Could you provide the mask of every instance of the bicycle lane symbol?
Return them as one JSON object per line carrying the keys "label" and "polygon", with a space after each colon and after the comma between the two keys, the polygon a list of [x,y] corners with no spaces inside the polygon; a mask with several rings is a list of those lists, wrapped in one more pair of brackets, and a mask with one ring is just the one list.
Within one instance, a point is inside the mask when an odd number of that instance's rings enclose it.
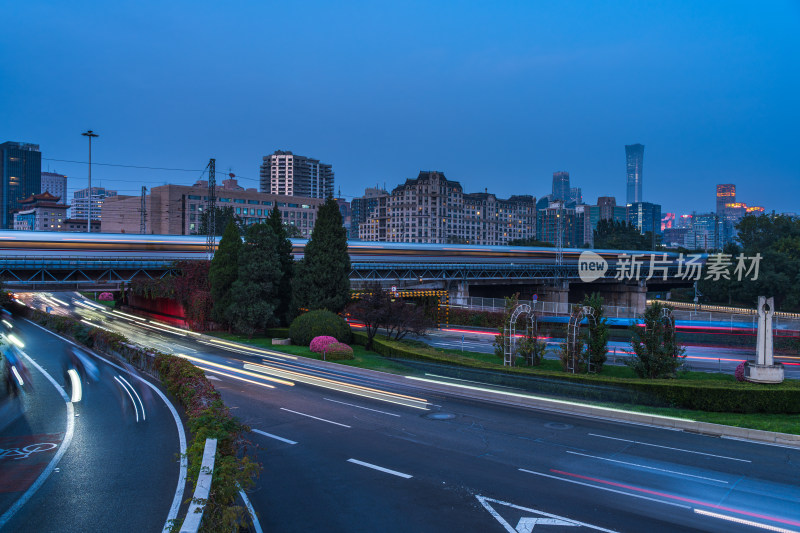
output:
{"label": "bicycle lane symbol", "polygon": [[35,453],[53,450],[58,447],[58,444],[50,442],[45,442],[41,443],[37,443],[28,445],[21,448],[16,447],[6,449],[0,448],[0,460],[14,459],[16,460],[25,459]]}

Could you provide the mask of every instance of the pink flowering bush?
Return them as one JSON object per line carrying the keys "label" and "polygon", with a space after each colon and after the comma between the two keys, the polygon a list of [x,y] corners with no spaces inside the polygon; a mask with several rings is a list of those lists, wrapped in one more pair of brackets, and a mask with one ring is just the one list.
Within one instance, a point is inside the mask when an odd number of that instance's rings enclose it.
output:
{"label": "pink flowering bush", "polygon": [[327,350],[327,348],[330,344],[338,342],[336,338],[331,336],[318,336],[313,338],[309,346],[310,350],[315,353],[322,353]]}
{"label": "pink flowering bush", "polygon": [[736,380],[740,382],[744,382],[745,380],[745,363],[743,362],[737,366],[735,370],[735,374]]}
{"label": "pink flowering bush", "polygon": [[330,344],[326,348],[326,352],[325,356],[326,360],[339,360],[354,359],[354,354],[353,349],[348,345],[343,343],[335,342]]}
{"label": "pink flowering bush", "polygon": [[113,301],[113,297],[112,293],[108,292],[102,292],[97,298],[101,301]]}

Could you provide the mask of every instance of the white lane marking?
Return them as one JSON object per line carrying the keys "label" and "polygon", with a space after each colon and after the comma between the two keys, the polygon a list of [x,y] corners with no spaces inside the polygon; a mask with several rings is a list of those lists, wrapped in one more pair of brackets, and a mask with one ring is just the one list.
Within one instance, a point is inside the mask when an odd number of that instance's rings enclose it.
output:
{"label": "white lane marking", "polygon": [[638,441],[602,435],[590,433],[588,435],[592,436],[609,439],[655,447],[677,451],[713,457],[726,459],[743,462],[751,463],[751,460],[742,459],[696,451],[677,448],[660,445]]}
{"label": "white lane marking", "polygon": [[[239,494],[243,501],[250,515],[255,533],[263,533],[263,530],[258,519],[255,511],[250,501],[243,490],[239,487]],[[237,482],[237,487],[239,486]]]}
{"label": "white lane marking", "polygon": [[729,482],[727,481],[711,478],[675,471],[654,467],[634,463],[608,458],[585,454],[567,450],[566,453],[602,460],[610,462],[632,466],[669,473],[674,474],[711,481],[728,484]]}
{"label": "white lane marking", "polygon": [[297,442],[272,434],[256,429],[252,429],[251,431],[258,434],[292,445],[297,444]]}
{"label": "white lane marking", "polygon": [[691,509],[691,506],[684,505],[631,493],[623,491],[600,486],[575,480],[568,479],[543,473],[533,471],[521,468],[518,468],[519,471],[535,475],[566,482],[588,487],[596,489],[637,498],[686,509]]}
{"label": "white lane marking", "polygon": [[400,477],[405,479],[409,479],[414,476],[407,474],[368,463],[351,458],[346,462],[357,464],[369,468],[380,471]]}
{"label": "white lane marking", "polygon": [[779,527],[748,520],[735,517],[698,509],[694,509],[695,513],[729,521],[736,523],[782,533],[795,533],[795,531]]}
{"label": "white lane marking", "polygon": [[14,503],[0,518],[0,529],[2,529],[13,516],[19,511],[44,483],[47,479],[68,449],[74,434],[74,407],[65,391],[57,381],[38,364],[24,352],[20,352],[28,361],[34,367],[47,378],[56,389],[66,403],[67,419],[67,426],[64,438],[59,448],[54,456],[33,484]]}
{"label": "white lane marking", "polygon": [[[178,432],[180,455],[180,464],[179,477],[174,497],[162,532],[169,532],[172,528],[172,521],[176,519],[181,505],[188,472],[188,462],[185,432],[179,415],[175,407],[161,390],[147,380],[110,361],[93,351],[89,350],[96,357],[113,367],[134,377],[152,389],[163,401],[172,415]],[[49,330],[25,317],[25,321],[62,340],[74,346],[84,349],[73,341]],[[66,393],[61,389],[62,395],[66,398]],[[4,525],[0,521],[0,528]],[[58,384],[50,378],[53,383]]]}
{"label": "white lane marking", "polygon": [[206,376],[207,379],[217,381],[222,381],[221,379],[214,376]]}
{"label": "white lane marking", "polygon": [[335,400],[327,398],[323,398],[324,400],[345,405],[379,413],[384,414],[391,416],[400,417],[400,415],[379,410],[365,407],[345,402]]}
{"label": "white lane marking", "polygon": [[471,380],[451,377],[433,374],[429,373],[425,373],[426,376],[436,377],[438,378],[447,379],[472,383],[489,386],[494,386],[511,389],[518,390],[524,390],[517,387],[512,387],[500,385]]}
{"label": "white lane marking", "polygon": [[138,407],[130,392],[122,382],[115,375],[114,378],[118,383],[122,389],[126,392],[130,399],[134,408],[135,412],[135,419],[138,424],[139,419],[138,412]]}
{"label": "white lane marking", "polygon": [[[615,531],[588,524],[538,510],[524,507],[479,495],[475,496],[485,509],[505,528],[508,533],[531,533],[537,523],[544,525],[581,526],[607,533],[616,533]],[[513,528],[494,508],[489,502],[519,510],[540,515],[548,518],[540,518],[524,517],[520,518],[517,527]]]}
{"label": "white lane marking", "polygon": [[279,408],[282,410],[303,416],[329,423],[348,428],[351,428],[351,426],[321,418],[284,408]]}
{"label": "white lane marking", "polygon": [[143,421],[146,421],[146,417],[145,410],[143,403],[140,397],[134,387],[121,375],[118,376],[124,383],[128,385],[129,388],[138,401],[141,409]]}

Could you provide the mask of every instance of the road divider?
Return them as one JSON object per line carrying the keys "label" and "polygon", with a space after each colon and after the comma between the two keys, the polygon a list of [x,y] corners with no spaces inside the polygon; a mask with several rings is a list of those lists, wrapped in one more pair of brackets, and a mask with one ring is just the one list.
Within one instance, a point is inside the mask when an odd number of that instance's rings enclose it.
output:
{"label": "road divider", "polygon": [[205,440],[205,445],[200,470],[195,487],[195,490],[185,519],[179,533],[197,533],[200,526],[205,508],[205,504],[208,500],[212,483],[217,445],[217,439],[210,438]]}

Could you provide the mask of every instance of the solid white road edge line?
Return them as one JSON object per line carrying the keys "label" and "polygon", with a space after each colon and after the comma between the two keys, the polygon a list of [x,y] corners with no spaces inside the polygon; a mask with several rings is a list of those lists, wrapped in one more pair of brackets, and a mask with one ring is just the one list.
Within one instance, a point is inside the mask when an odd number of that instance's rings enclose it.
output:
{"label": "solid white road edge line", "polygon": [[728,481],[721,480],[675,471],[649,466],[614,459],[596,456],[567,450],[566,453],[615,463],[626,465],[673,474],[695,478],[711,481],[728,484]]}
{"label": "solid white road edge line", "polygon": [[13,516],[19,511],[44,483],[47,479],[68,449],[74,434],[74,424],[75,422],[74,407],[65,391],[52,376],[24,352],[21,352],[31,365],[33,366],[48,379],[60,394],[66,403],[67,417],[67,426],[64,438],[61,445],[54,456],[33,484],[25,492],[0,518],[0,529],[2,529]]}
{"label": "solid white road edge line", "polygon": [[684,505],[658,499],[635,494],[592,484],[551,475],[520,468],[518,468],[519,471],[535,475],[566,482],[580,485],[609,492],[646,500],[667,505],[678,507],[685,509],[692,509],[691,506]]}
{"label": "solid white road edge line", "polygon": [[409,479],[414,476],[407,474],[368,463],[351,458],[346,461],[348,462],[360,465],[369,468],[400,477],[405,479]]}
{"label": "solid white road edge line", "polygon": [[399,417],[402,415],[387,412],[361,406],[331,399],[327,398],[323,398],[324,400],[345,405],[379,413],[384,414],[391,416]]}
{"label": "solid white road edge line", "polygon": [[620,438],[597,434],[590,433],[588,435],[602,438],[649,446],[695,454],[743,462],[751,463],[751,460],[736,458],[689,450],[671,447],[638,441]]}
{"label": "solid white road edge line", "polygon": [[282,407],[279,409],[289,412],[310,418],[336,425],[348,428],[351,428],[351,426],[321,418],[288,409]]}
{"label": "solid white road edge line", "polygon": [[297,444],[297,442],[265,432],[257,429],[252,429],[252,432],[271,438],[292,445]]}
{"label": "solid white road edge line", "polygon": [[[171,413],[175,422],[178,431],[180,454],[180,467],[179,478],[175,494],[162,532],[171,530],[171,521],[176,519],[181,505],[188,472],[188,462],[185,432],[180,418],[176,409],[161,390],[147,380],[137,375],[133,374],[128,370],[87,349],[89,351],[97,357],[111,366],[134,377],[151,388],[164,402]],[[69,339],[53,332],[26,318],[25,321],[49,333],[74,346],[85,349]],[[65,397],[66,393],[61,389]],[[0,528],[2,528],[2,522],[0,522]],[[52,378],[51,382],[56,383]]]}
{"label": "solid white road edge line", "polygon": [[135,389],[130,382],[123,377],[125,376],[119,375],[119,378],[129,387],[131,391],[138,401],[141,408],[142,416],[143,421],[146,421],[146,416],[144,406],[142,401],[140,397]]}
{"label": "solid white road edge line", "polygon": [[736,523],[773,531],[780,533],[795,533],[794,530],[791,530],[757,522],[717,513],[694,508],[694,512],[697,514],[708,516]]}

